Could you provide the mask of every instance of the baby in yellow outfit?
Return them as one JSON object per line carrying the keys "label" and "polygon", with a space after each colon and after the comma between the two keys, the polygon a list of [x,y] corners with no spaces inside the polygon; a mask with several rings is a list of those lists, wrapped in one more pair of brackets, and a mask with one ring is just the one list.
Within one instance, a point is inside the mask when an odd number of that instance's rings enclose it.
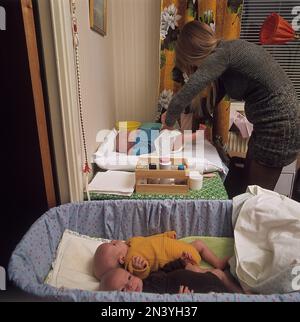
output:
{"label": "baby in yellow outfit", "polygon": [[215,256],[202,240],[196,240],[191,243],[187,243],[182,241],[176,240],[176,231],[169,231],[164,233],[145,237],[134,237],[125,242],[117,240],[114,240],[109,243],[102,243],[97,249],[94,256],[94,274],[99,279],[109,270],[115,268],[124,266],[124,268],[134,275],[142,279],[147,278],[150,273],[164,267],[168,262],[179,259],[184,253],[189,260],[190,264],[189,269],[193,270],[193,265],[197,265],[197,271],[200,270],[198,266],[201,260],[201,257],[215,268],[224,269],[227,263],[227,259],[222,260]]}

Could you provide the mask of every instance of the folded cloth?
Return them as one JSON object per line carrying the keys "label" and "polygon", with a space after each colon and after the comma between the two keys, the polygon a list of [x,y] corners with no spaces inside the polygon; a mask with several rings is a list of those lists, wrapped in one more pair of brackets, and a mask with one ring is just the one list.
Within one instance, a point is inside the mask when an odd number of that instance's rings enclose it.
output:
{"label": "folded cloth", "polygon": [[121,171],[109,171],[105,172],[98,172],[89,185],[89,191],[94,192],[106,194],[110,194],[126,196],[131,196],[134,191],[135,183],[135,174],[133,173]]}

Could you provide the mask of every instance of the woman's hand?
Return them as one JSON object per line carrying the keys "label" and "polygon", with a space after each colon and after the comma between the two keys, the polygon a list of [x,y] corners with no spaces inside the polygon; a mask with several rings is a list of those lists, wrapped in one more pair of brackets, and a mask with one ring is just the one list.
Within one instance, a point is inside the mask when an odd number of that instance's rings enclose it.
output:
{"label": "woman's hand", "polygon": [[204,136],[205,140],[210,141],[208,142],[212,143],[211,132],[209,127],[208,127],[204,124],[199,124],[199,131],[204,131]]}
{"label": "woman's hand", "polygon": [[167,111],[165,112],[161,115],[161,120],[162,126],[161,131],[166,129],[171,130],[175,129],[173,128],[175,127],[170,127],[166,125],[166,121]]}

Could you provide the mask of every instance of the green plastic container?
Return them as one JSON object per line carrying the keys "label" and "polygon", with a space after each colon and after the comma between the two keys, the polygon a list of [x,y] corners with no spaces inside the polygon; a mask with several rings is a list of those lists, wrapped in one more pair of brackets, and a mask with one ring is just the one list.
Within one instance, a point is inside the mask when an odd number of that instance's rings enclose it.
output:
{"label": "green plastic container", "polygon": [[147,134],[149,142],[150,140],[151,142],[151,132],[156,134],[159,133],[160,128],[161,130],[162,124],[160,123],[143,123],[140,127],[140,129],[145,131]]}

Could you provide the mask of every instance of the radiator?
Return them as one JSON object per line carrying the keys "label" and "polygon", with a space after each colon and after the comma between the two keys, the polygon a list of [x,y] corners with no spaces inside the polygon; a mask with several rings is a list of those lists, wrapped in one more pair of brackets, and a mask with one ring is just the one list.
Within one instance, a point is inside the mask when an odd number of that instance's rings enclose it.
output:
{"label": "radiator", "polygon": [[242,157],[242,158],[246,157],[246,156],[248,145],[249,138],[245,139],[238,133],[229,131],[229,136],[227,145],[228,153],[230,156],[231,157]]}

